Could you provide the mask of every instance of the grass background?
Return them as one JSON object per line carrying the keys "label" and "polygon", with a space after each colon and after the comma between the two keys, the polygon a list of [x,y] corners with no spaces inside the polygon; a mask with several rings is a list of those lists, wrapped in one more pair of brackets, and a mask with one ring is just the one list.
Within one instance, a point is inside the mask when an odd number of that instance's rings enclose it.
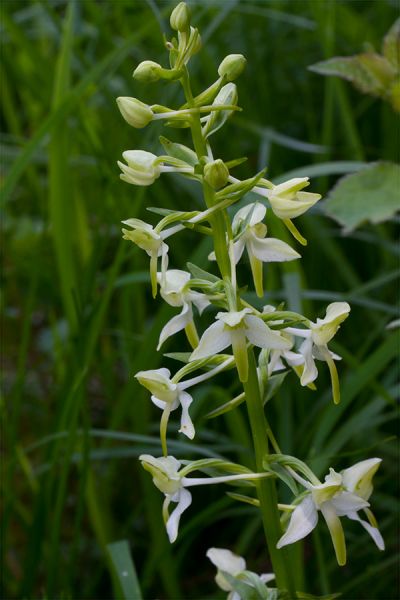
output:
{"label": "grass background", "polygon": [[[150,221],[147,205],[184,209],[202,206],[197,190],[174,176],[162,178],[146,190],[120,182],[116,162],[125,149],[142,148],[159,153],[158,135],[166,132],[160,124],[137,132],[123,122],[114,97],[132,95],[145,101],[178,105],[181,99],[175,85],[139,86],[130,76],[140,60],[167,61],[160,32],[169,32],[167,17],[174,3],[154,1],[11,1],[1,4],[2,55],[1,76],[3,287],[3,430],[6,454],[2,461],[3,505],[3,598],[101,599],[123,597],[111,575],[107,543],[128,539],[145,598],[224,598],[213,583],[214,569],[204,555],[208,546],[227,547],[245,555],[252,571],[269,571],[257,510],[233,502],[219,486],[195,490],[193,506],[184,514],[179,540],[170,547],[161,520],[161,496],[135,460],[142,452],[160,453],[157,430],[159,413],[131,376],[140,369],[174,366],[155,351],[160,328],[175,311],[150,298],[147,255],[121,239],[119,221],[135,216]],[[310,242],[301,261],[283,267],[269,266],[266,279],[267,301],[283,301],[314,319],[331,300],[349,300],[353,311],[331,348],[341,354],[342,404],[333,407],[326,368],[321,367],[317,393],[302,389],[292,374],[269,406],[269,417],[283,450],[309,461],[321,476],[331,464],[338,470],[366,457],[381,456],[384,460],[376,479],[373,506],[388,548],[381,555],[357,524],[345,521],[349,558],[347,567],[338,569],[324,524],[301,546],[304,554],[304,590],[320,594],[339,590],[345,600],[398,598],[396,538],[396,336],[384,327],[395,317],[399,250],[395,243],[396,220],[376,226],[366,225],[346,236],[320,209],[296,221]],[[228,159],[244,155],[250,157],[238,176],[247,176],[266,164],[272,181],[294,172],[314,173],[312,191],[325,193],[354,161],[397,160],[398,124],[390,106],[360,94],[338,79],[325,79],[306,70],[309,65],[327,57],[357,53],[366,41],[377,48],[396,16],[396,1],[289,0],[191,2],[205,47],[192,63],[193,86],[199,92],[215,79],[217,65],[227,53],[244,53],[249,65],[238,84],[242,112],[215,136],[215,155]],[[225,456],[252,466],[252,456],[245,411],[240,409],[210,422],[203,418],[208,411],[237,393],[230,375],[197,388],[192,412],[198,433],[193,444],[173,434],[170,450],[180,457]],[[187,233],[174,237],[170,265],[182,269],[188,260],[206,268],[209,243]],[[182,350],[182,337],[166,346],[165,351]],[[167,132],[167,136],[184,142],[186,132]],[[243,283],[250,273],[245,265],[239,273]]]}

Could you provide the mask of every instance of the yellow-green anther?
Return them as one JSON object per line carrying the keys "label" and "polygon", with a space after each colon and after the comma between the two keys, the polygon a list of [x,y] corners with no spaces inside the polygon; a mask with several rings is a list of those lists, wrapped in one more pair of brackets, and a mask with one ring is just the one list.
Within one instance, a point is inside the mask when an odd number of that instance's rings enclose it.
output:
{"label": "yellow-green anther", "polygon": [[158,63],[149,60],[145,60],[138,65],[133,73],[133,77],[139,81],[144,82],[155,82],[159,80],[161,76],[162,71],[162,67]]}
{"label": "yellow-green anther", "polygon": [[204,172],[203,172],[205,181],[215,190],[219,189],[226,185],[229,177],[229,171],[225,164],[220,158],[214,161],[207,163],[204,168]]}
{"label": "yellow-green anther", "polygon": [[127,97],[118,97],[116,101],[121,114],[128,124],[136,128],[144,128],[153,120],[154,114],[149,106],[135,98]]}
{"label": "yellow-green anther", "polygon": [[190,12],[189,8],[185,2],[180,2],[175,8],[172,12],[170,18],[170,24],[172,29],[176,31],[184,32],[188,30],[190,26]]}
{"label": "yellow-green anther", "polygon": [[230,54],[224,58],[220,65],[219,64],[218,73],[221,77],[225,77],[227,81],[232,81],[239,77],[243,71],[246,65],[246,59],[243,55],[239,54]]}

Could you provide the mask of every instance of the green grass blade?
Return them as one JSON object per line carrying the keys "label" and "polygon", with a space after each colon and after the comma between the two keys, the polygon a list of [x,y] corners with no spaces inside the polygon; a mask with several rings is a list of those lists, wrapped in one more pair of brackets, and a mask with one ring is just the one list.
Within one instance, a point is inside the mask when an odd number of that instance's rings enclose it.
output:
{"label": "green grass blade", "polygon": [[110,557],[114,575],[119,583],[122,593],[121,599],[126,600],[142,600],[143,597],[141,591],[134,564],[131,557],[128,541],[127,540],[123,540],[106,545]]}

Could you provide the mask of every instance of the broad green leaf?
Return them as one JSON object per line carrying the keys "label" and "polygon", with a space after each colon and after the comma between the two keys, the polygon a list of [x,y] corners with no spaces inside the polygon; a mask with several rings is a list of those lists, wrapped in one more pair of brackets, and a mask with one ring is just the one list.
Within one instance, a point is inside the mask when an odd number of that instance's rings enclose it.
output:
{"label": "broad green leaf", "polygon": [[319,62],[309,67],[311,71],[328,76],[338,76],[348,81],[352,82],[354,86],[362,92],[376,96],[386,96],[388,86],[395,75],[394,70],[386,58],[374,53],[366,53],[347,57],[334,57],[325,61]]}
{"label": "broad green leaf", "polygon": [[136,572],[131,556],[128,542],[127,540],[123,540],[107,545],[107,550],[109,554],[114,572],[122,591],[124,600],[142,600],[142,594]]}
{"label": "broad green leaf", "polygon": [[379,223],[389,219],[400,209],[400,166],[389,162],[373,163],[367,168],[359,172],[341,178],[336,185],[329,193],[324,206],[326,214],[334,219],[344,226],[347,231],[353,230],[365,222]]}
{"label": "broad green leaf", "polygon": [[395,22],[386,35],[383,41],[382,53],[392,66],[395,70],[400,71],[400,18],[395,21]]}

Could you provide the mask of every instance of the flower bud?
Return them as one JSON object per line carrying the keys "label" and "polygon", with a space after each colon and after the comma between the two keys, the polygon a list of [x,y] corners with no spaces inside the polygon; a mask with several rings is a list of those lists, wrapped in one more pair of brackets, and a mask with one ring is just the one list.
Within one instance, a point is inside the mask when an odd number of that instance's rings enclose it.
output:
{"label": "flower bud", "polygon": [[159,165],[155,163],[157,156],[146,151],[140,150],[130,150],[123,152],[122,155],[127,164],[118,161],[118,164],[122,171],[121,179],[133,185],[147,186],[152,184],[161,175],[161,169]]}
{"label": "flower bud", "polygon": [[139,81],[146,83],[149,82],[155,82],[159,80],[161,76],[162,67],[157,63],[153,61],[147,60],[140,63],[136,68],[132,76]]}
{"label": "flower bud", "polygon": [[190,26],[190,13],[189,8],[185,2],[180,2],[174,9],[171,14],[170,19],[170,24],[172,29],[176,31],[184,32],[188,30]]}
{"label": "flower bud", "polygon": [[245,57],[240,54],[230,54],[224,58],[220,65],[219,64],[218,73],[221,77],[225,77],[228,81],[232,81],[239,77],[243,71],[247,62]]}
{"label": "flower bud", "polygon": [[120,111],[127,123],[136,128],[142,128],[148,125],[153,119],[154,115],[150,107],[135,98],[127,97],[117,97],[117,103]]}
{"label": "flower bud", "polygon": [[206,164],[204,168],[204,179],[213,189],[217,190],[224,186],[227,183],[229,175],[229,171],[225,164],[220,158],[214,161]]}

